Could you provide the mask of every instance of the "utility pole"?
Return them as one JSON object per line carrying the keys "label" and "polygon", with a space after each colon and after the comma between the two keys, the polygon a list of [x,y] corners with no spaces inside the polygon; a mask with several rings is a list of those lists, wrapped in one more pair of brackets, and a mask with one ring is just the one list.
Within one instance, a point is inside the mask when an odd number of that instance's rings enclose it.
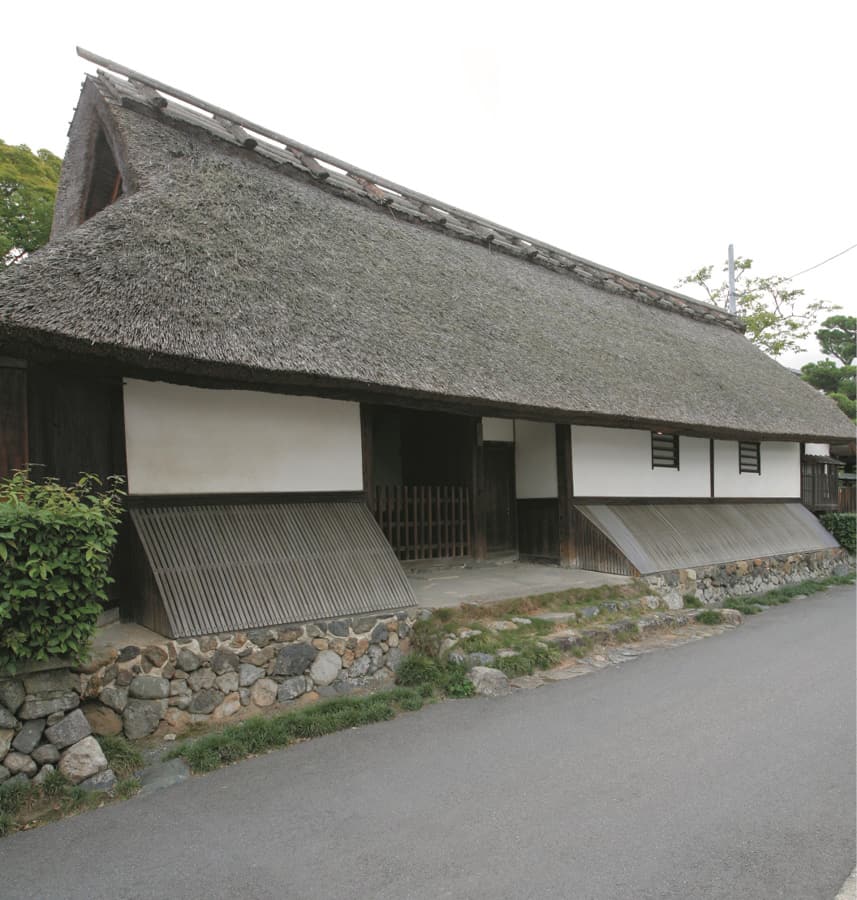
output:
{"label": "utility pole", "polygon": [[735,287],[734,245],[730,244],[728,248],[728,310],[732,315],[737,315],[737,309]]}

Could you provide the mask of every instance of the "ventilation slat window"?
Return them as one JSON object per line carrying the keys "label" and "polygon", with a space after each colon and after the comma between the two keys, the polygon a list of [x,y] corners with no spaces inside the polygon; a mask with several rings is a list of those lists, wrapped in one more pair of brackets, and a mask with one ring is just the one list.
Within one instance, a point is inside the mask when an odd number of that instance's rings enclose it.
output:
{"label": "ventilation slat window", "polygon": [[739,442],[739,473],[760,474],[760,444],[757,442]]}
{"label": "ventilation slat window", "polygon": [[679,469],[679,435],[652,432],[651,441],[652,467],[671,468]]}

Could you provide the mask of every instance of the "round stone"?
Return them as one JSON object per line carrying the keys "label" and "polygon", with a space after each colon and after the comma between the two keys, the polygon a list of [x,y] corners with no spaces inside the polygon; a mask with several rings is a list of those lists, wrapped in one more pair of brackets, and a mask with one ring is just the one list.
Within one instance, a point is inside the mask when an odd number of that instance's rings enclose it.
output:
{"label": "round stone", "polygon": [[252,687],[250,696],[252,701],[256,706],[265,707],[272,705],[276,701],[278,685],[273,679],[267,678],[262,678],[255,682]]}
{"label": "round stone", "polygon": [[342,661],[340,656],[332,650],[321,651],[311,665],[310,671],[313,681],[318,685],[329,685],[335,680],[342,667]]}

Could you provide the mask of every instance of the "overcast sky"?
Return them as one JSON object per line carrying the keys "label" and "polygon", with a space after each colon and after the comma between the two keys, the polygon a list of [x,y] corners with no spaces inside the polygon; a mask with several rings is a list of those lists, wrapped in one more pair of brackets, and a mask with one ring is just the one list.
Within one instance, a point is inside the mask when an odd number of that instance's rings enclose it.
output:
{"label": "overcast sky", "polygon": [[[0,139],[62,154],[82,75],[96,68],[75,56],[77,44],[364,168],[612,268],[667,287],[703,264],[722,262],[729,242],[763,274],[791,275],[857,243],[857,118],[855,114],[857,2],[837,2],[560,2],[300,3],[83,2],[38,7],[37,21],[3,44],[5,84],[17,86],[0,107]],[[809,297],[825,299],[855,313],[856,249],[794,281]],[[780,359],[791,366],[819,356],[813,340],[808,356]]]}

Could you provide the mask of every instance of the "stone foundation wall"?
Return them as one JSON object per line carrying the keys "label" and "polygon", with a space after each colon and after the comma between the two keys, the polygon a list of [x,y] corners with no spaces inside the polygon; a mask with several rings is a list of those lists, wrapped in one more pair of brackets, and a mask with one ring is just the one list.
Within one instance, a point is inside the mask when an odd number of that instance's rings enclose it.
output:
{"label": "stone foundation wall", "polygon": [[683,595],[691,594],[707,605],[720,604],[729,596],[742,596],[761,593],[786,584],[821,578],[836,574],[845,574],[851,570],[846,550],[835,549],[746,560],[651,575],[644,578],[655,592],[659,594],[670,609],[680,609],[684,604]]}
{"label": "stone foundation wall", "polygon": [[370,616],[181,640],[164,639],[147,647],[122,646],[80,668],[56,668],[0,679],[0,783],[12,778],[40,780],[57,766],[73,783],[100,788],[109,787],[113,777],[94,735],[123,734],[130,739],[180,732],[194,722],[231,719],[241,712],[255,713],[278,704],[287,706],[361,690],[372,691],[391,686],[401,657],[409,650],[411,629],[421,612],[415,609],[379,617]]}

